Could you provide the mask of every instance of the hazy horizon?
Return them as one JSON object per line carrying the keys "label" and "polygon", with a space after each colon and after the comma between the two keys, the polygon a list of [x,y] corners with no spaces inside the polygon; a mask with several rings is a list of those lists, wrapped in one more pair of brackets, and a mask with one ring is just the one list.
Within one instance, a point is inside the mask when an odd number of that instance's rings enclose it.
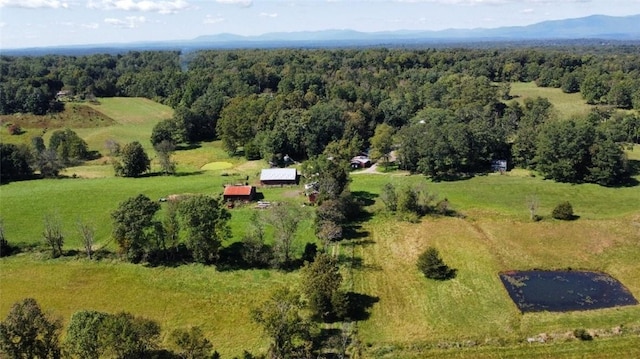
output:
{"label": "hazy horizon", "polygon": [[449,29],[495,28],[509,26],[524,26],[545,21],[585,17],[592,15],[627,16],[640,13],[640,0],[349,0],[49,0],[0,0],[0,48],[11,49],[38,47],[155,41],[188,40],[201,36],[225,33],[247,36],[278,32],[316,31],[338,29],[372,32],[407,30],[435,31]]}

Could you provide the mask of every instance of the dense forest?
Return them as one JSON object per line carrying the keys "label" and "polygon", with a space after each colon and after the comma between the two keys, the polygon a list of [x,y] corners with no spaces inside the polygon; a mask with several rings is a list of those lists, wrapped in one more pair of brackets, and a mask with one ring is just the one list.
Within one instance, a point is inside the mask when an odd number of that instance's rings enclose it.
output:
{"label": "dense forest", "polygon": [[[398,167],[439,179],[453,179],[489,170],[493,159],[507,159],[510,165],[536,169],[546,177],[565,182],[591,182],[609,186],[624,183],[629,173],[623,154],[623,143],[640,143],[640,118],[636,110],[640,109],[640,58],[637,46],[614,46],[611,51],[563,48],[474,49],[386,49],[382,48],[319,50],[293,49],[202,51],[184,55],[178,52],[133,52],[117,55],[98,54],[83,56],[0,57],[0,114],[29,113],[41,115],[63,111],[65,101],[119,96],[148,98],[175,108],[174,118],[158,123],[150,137],[155,146],[165,141],[177,144],[220,139],[229,153],[278,162],[286,155],[299,161],[322,154],[345,159],[370,149],[381,157],[396,147]],[[579,93],[587,104],[599,105],[585,118],[559,118],[547,98],[527,99],[522,106],[510,96],[510,82],[532,82],[542,87],[556,87],[567,93]],[[388,143],[384,137],[392,137],[392,148],[378,148],[380,143]],[[15,154],[21,149],[2,148],[3,152]]]}

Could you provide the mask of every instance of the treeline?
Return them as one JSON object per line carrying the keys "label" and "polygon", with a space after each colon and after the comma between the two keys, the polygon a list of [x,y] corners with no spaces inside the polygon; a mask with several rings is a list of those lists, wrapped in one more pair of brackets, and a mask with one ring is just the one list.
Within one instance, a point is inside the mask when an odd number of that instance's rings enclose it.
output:
{"label": "treeline", "polygon": [[95,55],[83,57],[46,56],[42,57],[0,57],[0,68],[4,77],[0,113],[30,111],[28,96],[45,94],[48,111],[59,109],[57,93],[62,89],[77,96],[143,96],[175,108],[175,116],[158,124],[151,135],[153,145],[168,142],[175,145],[219,138],[230,153],[253,159],[263,158],[278,163],[285,155],[300,160],[324,154],[345,159],[372,147],[376,126],[390,125],[393,144],[400,148],[400,167],[441,179],[488,170],[491,159],[509,159],[511,164],[538,169],[550,178],[614,184],[624,181],[626,171],[617,167],[614,172],[623,174],[600,179],[601,175],[556,176],[536,164],[545,162],[538,135],[548,121],[557,121],[549,103],[543,99],[531,99],[522,106],[511,99],[510,82],[535,81],[538,86],[557,87],[568,93],[580,92],[585,102],[601,106],[588,118],[574,120],[592,127],[580,146],[586,148],[606,148],[606,155],[590,152],[583,168],[594,168],[603,156],[623,167],[622,150],[612,148],[624,142],[640,143],[640,119],[637,113],[615,111],[615,109],[640,109],[640,57],[625,46],[607,53],[584,50],[575,53],[562,48],[534,49],[386,49],[201,51],[184,56],[177,52],[133,52],[123,55]]}

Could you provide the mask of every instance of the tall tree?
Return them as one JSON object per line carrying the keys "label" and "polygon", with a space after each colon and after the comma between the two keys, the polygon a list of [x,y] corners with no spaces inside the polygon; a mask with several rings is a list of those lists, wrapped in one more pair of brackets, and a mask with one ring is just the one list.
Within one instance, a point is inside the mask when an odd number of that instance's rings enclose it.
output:
{"label": "tall tree", "polygon": [[204,195],[196,195],[183,200],[178,207],[178,215],[181,220],[182,226],[187,232],[187,246],[191,251],[194,258],[197,262],[205,263],[209,263],[213,262],[217,259],[219,250],[223,241],[230,236],[230,230],[228,224],[230,216],[224,205],[221,198],[216,198]]}
{"label": "tall tree", "polygon": [[187,330],[183,329],[177,329],[171,332],[170,339],[173,344],[179,351],[180,357],[186,359],[208,359],[213,358],[212,355],[213,345],[204,335],[200,327],[192,327]]}
{"label": "tall tree", "polygon": [[271,341],[269,353],[269,357],[273,359],[289,359],[307,357],[309,353],[310,341],[310,332],[311,324],[307,319],[302,316],[304,305],[300,297],[300,294],[287,288],[282,288],[276,290],[269,298],[257,308],[253,309],[251,313],[253,320],[262,327],[265,334],[270,337]]}
{"label": "tall tree", "polygon": [[275,260],[277,261],[276,265],[280,267],[285,267],[289,265],[292,259],[293,246],[296,233],[300,219],[300,214],[289,205],[285,204],[280,204],[271,208],[271,214],[269,218],[269,222],[274,228],[274,253],[276,257]]}
{"label": "tall tree", "polygon": [[106,349],[100,341],[100,333],[105,321],[109,314],[88,310],[84,310],[73,313],[68,325],[64,344],[67,351],[72,355],[79,358],[88,359],[99,359],[104,353]]}
{"label": "tall tree", "polygon": [[0,353],[4,353],[9,359],[41,359],[60,358],[59,337],[59,333],[61,326],[60,320],[50,318],[44,314],[35,299],[31,298],[27,298],[13,305],[4,321],[0,323]]}
{"label": "tall tree", "polygon": [[302,270],[302,280],[301,285],[302,291],[309,303],[309,307],[312,311],[319,319],[324,320],[335,318],[337,313],[334,304],[334,298],[338,298],[341,284],[343,279],[336,260],[326,253],[319,253],[313,262],[308,262]]}
{"label": "tall tree", "polygon": [[374,135],[371,139],[371,157],[374,159],[381,159],[384,166],[388,166],[389,158],[390,153],[393,147],[393,128],[385,123],[377,125],[376,127]]}
{"label": "tall tree", "polygon": [[150,160],[140,143],[136,141],[124,145],[120,153],[120,158],[121,162],[117,162],[114,164],[116,171],[116,175],[127,177],[137,177],[146,172],[150,169]]}
{"label": "tall tree", "polygon": [[113,236],[121,251],[130,260],[139,260],[143,254],[151,231],[154,226],[154,219],[155,214],[160,208],[159,204],[151,200],[146,196],[142,194],[132,197],[119,204],[118,209],[111,213],[114,225],[113,232]]}

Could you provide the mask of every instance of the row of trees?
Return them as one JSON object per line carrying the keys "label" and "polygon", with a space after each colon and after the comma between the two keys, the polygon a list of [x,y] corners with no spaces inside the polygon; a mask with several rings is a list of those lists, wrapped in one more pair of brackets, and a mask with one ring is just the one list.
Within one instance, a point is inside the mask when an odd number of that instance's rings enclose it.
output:
{"label": "row of trees", "polygon": [[44,313],[35,299],[27,298],[13,305],[4,321],[0,322],[0,351],[9,359],[19,359],[94,358],[110,357],[123,359],[148,357],[201,359],[220,358],[210,341],[205,338],[199,327],[193,327],[186,329],[177,329],[168,334],[170,348],[160,348],[161,328],[157,322],[146,318],[135,316],[127,312],[122,312],[114,314],[90,310],[84,310],[74,313],[70,319],[63,342],[59,342],[62,327],[61,320]]}
{"label": "row of trees", "polygon": [[42,177],[54,177],[58,175],[61,170],[69,166],[77,164],[82,161],[92,158],[93,154],[89,151],[87,143],[74,132],[71,129],[55,130],[49,140],[49,147],[46,146],[42,136],[36,136],[32,137],[30,145],[20,145],[0,143],[1,161],[0,181],[5,182],[9,181],[29,178],[33,176],[34,171],[38,171]]}

